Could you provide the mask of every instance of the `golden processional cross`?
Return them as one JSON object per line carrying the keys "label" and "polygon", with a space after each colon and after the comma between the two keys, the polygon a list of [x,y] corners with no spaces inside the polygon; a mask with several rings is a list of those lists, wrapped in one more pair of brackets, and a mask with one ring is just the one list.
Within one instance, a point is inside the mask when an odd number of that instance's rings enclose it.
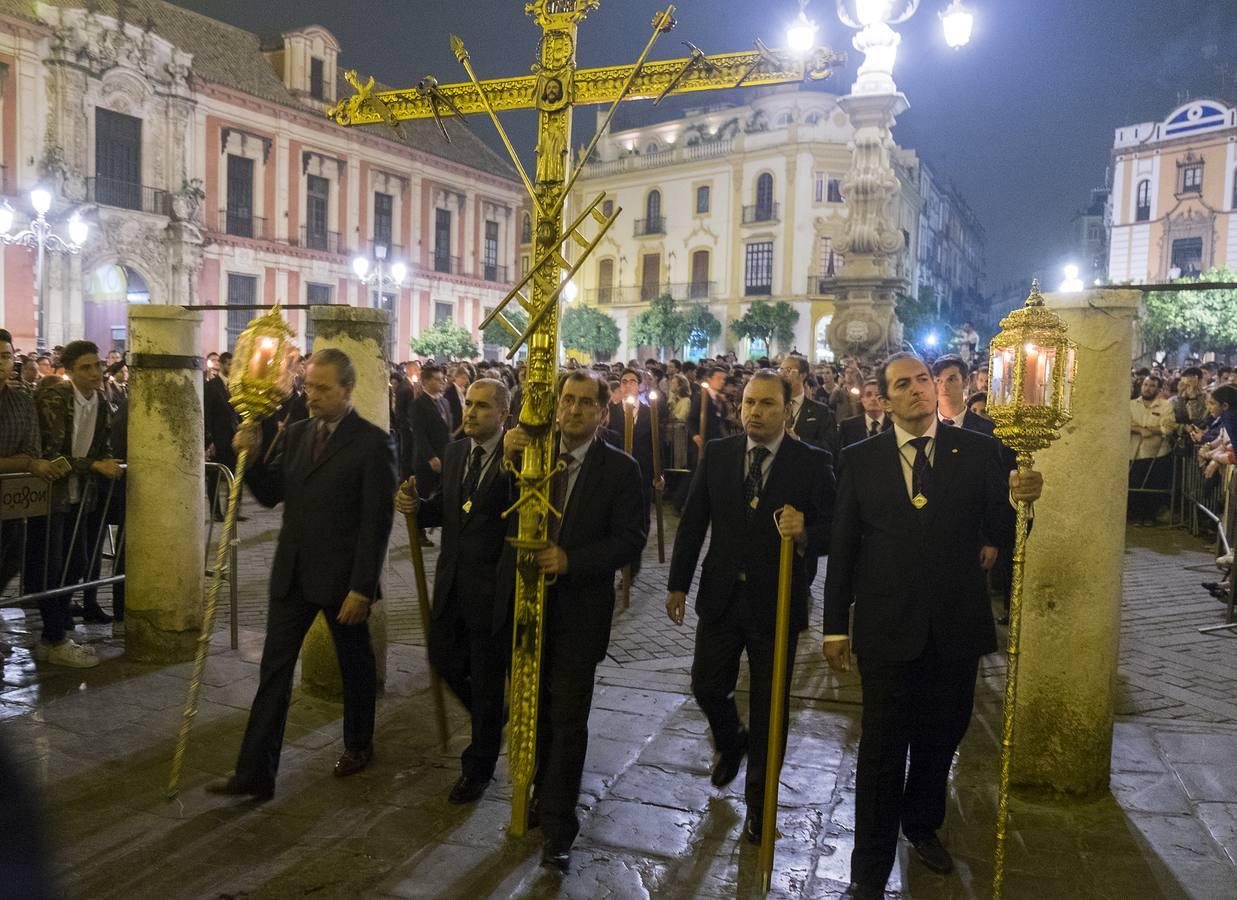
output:
{"label": "golden processional cross", "polygon": [[[328,114],[343,126],[385,123],[398,131],[400,121],[433,118],[449,141],[445,119],[483,112],[491,117],[529,194],[534,213],[534,255],[528,272],[482,324],[498,321],[515,337],[509,357],[528,345],[525,393],[518,420],[535,438],[525,452],[518,476],[521,497],[508,513],[518,512],[517,568],[508,746],[513,792],[511,834],[525,834],[529,797],[535,769],[545,582],[534,562],[534,553],[548,545],[551,517],[562,517],[549,501],[548,483],[557,468],[555,423],[559,297],[565,282],[573,276],[614,223],[621,209],[606,217],[600,210],[603,195],[597,195],[571,223],[564,222],[564,206],[576,179],[622,100],[659,99],[673,94],[824,79],[840,58],[823,48],[799,58],[758,43],[752,52],[707,55],[689,43],[690,56],[676,60],[646,61],[657,39],[674,28],[673,5],[653,16],[652,35],[635,65],[590,69],[576,69],[577,26],[601,0],[531,0],[524,8],[543,30],[532,75],[479,81],[461,39],[451,36],[452,49],[470,79],[460,84],[441,85],[430,75],[411,89],[375,91],[373,78],[363,85],[353,71],[345,74],[358,93],[342,101]],[[496,113],[521,109],[538,110],[538,136],[534,181],[529,179]],[[608,113],[572,175],[569,152],[573,106],[611,103]],[[513,299],[528,313],[528,325],[521,333],[502,312]],[[574,264],[563,253],[568,240],[579,247]],[[590,218],[597,231],[591,239],[580,230]]]}

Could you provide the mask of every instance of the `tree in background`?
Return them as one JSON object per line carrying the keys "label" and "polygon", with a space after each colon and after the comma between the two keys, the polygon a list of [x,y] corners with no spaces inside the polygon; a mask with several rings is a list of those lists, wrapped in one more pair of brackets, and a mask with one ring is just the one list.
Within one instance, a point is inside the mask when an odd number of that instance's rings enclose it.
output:
{"label": "tree in background", "polygon": [[[1149,292],[1144,296],[1144,311],[1141,323],[1142,338],[1147,351],[1174,353],[1183,346],[1188,346],[1196,355],[1211,351],[1224,356],[1237,352],[1237,290],[1231,289]],[[1179,278],[1175,283],[1237,283],[1237,271],[1213,267],[1196,278]]]}
{"label": "tree in background", "polygon": [[938,353],[946,352],[953,329],[938,313],[936,291],[929,285],[921,285],[917,297],[906,294],[898,294],[895,312],[903,327],[903,339],[909,342],[918,350],[931,349]]}
{"label": "tree in background", "polygon": [[412,339],[410,345],[413,353],[437,359],[470,359],[478,356],[478,350],[472,339],[469,331],[456,325],[450,320],[443,319]]}
{"label": "tree in background", "polygon": [[592,307],[584,306],[571,306],[562,316],[560,324],[560,333],[562,344],[566,349],[589,354],[595,357],[609,357],[616,351],[621,341],[619,328],[614,319]]}
{"label": "tree in background", "polygon": [[638,315],[632,323],[630,335],[631,341],[636,346],[653,347],[659,349],[663,354],[672,355],[687,342],[690,332],[690,328],[684,315],[679,311],[675,299],[668,293],[659,296],[651,301],[648,309]]}
{"label": "tree in background", "polygon": [[710,344],[721,335],[722,325],[704,304],[691,304],[683,315],[688,331],[687,343],[689,347],[707,354]]}
{"label": "tree in background", "polygon": [[[482,331],[482,341],[488,345],[496,345],[509,347],[516,338],[505,327],[495,320]],[[513,325],[522,332],[528,326],[528,317],[524,310],[514,303],[507,306],[503,314]]]}
{"label": "tree in background", "polygon": [[799,318],[799,312],[784,300],[771,305],[764,301],[754,301],[743,316],[731,323],[731,330],[740,338],[763,342],[768,351],[772,354],[774,339],[787,350],[794,339],[794,327]]}

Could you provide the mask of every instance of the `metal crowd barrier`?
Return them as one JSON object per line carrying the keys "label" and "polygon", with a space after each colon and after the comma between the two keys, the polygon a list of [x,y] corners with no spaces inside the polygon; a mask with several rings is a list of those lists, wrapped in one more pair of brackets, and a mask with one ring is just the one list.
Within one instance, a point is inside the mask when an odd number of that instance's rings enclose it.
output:
{"label": "metal crowd barrier", "polygon": [[[113,501],[121,502],[116,493],[118,481],[108,481],[101,508],[87,510],[97,504],[100,492],[95,479],[84,480],[84,492],[72,522],[69,541],[61,550],[63,561],[58,574],[51,570],[53,533],[51,499],[53,485],[39,477],[23,473],[0,475],[0,556],[3,561],[4,589],[15,574],[19,575],[17,595],[0,598],[0,607],[31,607],[43,600],[125,582],[124,572],[117,573],[116,568],[123,565],[124,522],[110,522]],[[32,561],[29,542],[31,520],[41,520],[43,543],[39,557],[42,567],[39,590],[28,592],[28,562]],[[86,549],[86,564],[80,580],[67,584],[80,537],[83,543],[89,540],[87,515],[99,522],[93,543]],[[90,578],[91,573],[107,559],[113,560],[112,576]],[[11,544],[16,539],[18,567],[16,572],[10,562]],[[18,536],[10,526],[13,522],[21,522]],[[104,551],[105,540],[111,552]]]}
{"label": "metal crowd barrier", "polygon": [[[218,462],[207,462],[208,484],[208,522],[205,555],[206,576],[211,579],[215,574],[211,567],[216,549],[214,537],[215,514],[218,509],[225,514],[235,477],[230,468]],[[230,541],[225,573],[228,581],[230,621],[230,647],[234,650],[238,648],[238,553],[238,529],[234,528]],[[213,492],[209,488],[209,476],[212,471],[216,473]]]}
{"label": "metal crowd barrier", "polygon": [[1220,555],[1228,553],[1231,548],[1230,542],[1231,528],[1224,527],[1225,493],[1223,473],[1206,479],[1196,456],[1196,449],[1190,446],[1176,448],[1172,456],[1173,464],[1172,491],[1170,504],[1172,524],[1187,527],[1193,536],[1201,536],[1204,521],[1209,521],[1216,529]]}

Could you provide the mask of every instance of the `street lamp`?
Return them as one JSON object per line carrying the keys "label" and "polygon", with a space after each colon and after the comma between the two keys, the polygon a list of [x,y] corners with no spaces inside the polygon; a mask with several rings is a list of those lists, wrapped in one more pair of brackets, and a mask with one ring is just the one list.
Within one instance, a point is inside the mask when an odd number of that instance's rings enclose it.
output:
{"label": "street lamp", "polygon": [[1079,267],[1073,264],[1069,264],[1063,267],[1064,278],[1059,287],[1059,291],[1064,292],[1081,292],[1084,288],[1084,284],[1080,277]]}
{"label": "street lamp", "polygon": [[[837,12],[843,23],[859,32],[853,40],[853,46],[866,56],[858,71],[859,77],[854,89],[854,93],[896,93],[896,87],[893,81],[893,70],[901,37],[890,27],[907,21],[918,9],[921,0],[837,0]],[[947,44],[956,49],[966,45],[970,39],[974,16],[959,0],[952,0],[951,4],[939,14]]]}
{"label": "street lamp", "polygon": [[36,334],[36,347],[41,350],[46,348],[46,335],[45,318],[46,296],[45,257],[47,252],[64,253],[72,255],[79,253],[89,235],[89,226],[75,211],[68,223],[68,240],[55,234],[46,218],[52,203],[52,194],[44,188],[35,188],[30,195],[30,203],[37,215],[28,228],[14,235],[9,234],[13,224],[15,212],[7,201],[0,208],[0,239],[4,244],[24,246],[36,251],[35,278]]}
{"label": "street lamp", "polygon": [[817,24],[806,16],[806,0],[801,0],[798,16],[786,29],[786,40],[788,49],[796,56],[805,57],[816,47]]}
{"label": "street lamp", "polygon": [[[382,306],[384,294],[388,290],[401,288],[408,273],[406,265],[402,262],[394,262],[388,267],[386,263],[388,248],[385,244],[375,244],[374,249],[375,263],[371,264],[370,260],[363,256],[355,257],[352,264],[354,272],[363,285],[375,288],[378,293],[378,307]],[[396,298],[389,309],[388,353],[393,353],[397,341],[395,330],[398,301]]]}
{"label": "street lamp", "polygon": [[946,42],[951,48],[959,49],[969,43],[974,21],[974,15],[962,4],[961,0],[952,0],[951,6],[939,14],[943,26]]}

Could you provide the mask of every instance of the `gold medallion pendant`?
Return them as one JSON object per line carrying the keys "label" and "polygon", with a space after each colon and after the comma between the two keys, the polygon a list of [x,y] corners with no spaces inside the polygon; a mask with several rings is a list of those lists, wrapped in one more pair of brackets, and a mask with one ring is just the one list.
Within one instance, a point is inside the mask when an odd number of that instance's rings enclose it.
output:
{"label": "gold medallion pendant", "polygon": [[471,512],[472,504],[472,500],[470,499],[464,503],[462,507],[462,511],[466,514],[468,514]]}
{"label": "gold medallion pendant", "polygon": [[916,493],[911,500],[912,504],[918,509],[922,509],[927,505],[928,501],[926,497],[921,493]]}

